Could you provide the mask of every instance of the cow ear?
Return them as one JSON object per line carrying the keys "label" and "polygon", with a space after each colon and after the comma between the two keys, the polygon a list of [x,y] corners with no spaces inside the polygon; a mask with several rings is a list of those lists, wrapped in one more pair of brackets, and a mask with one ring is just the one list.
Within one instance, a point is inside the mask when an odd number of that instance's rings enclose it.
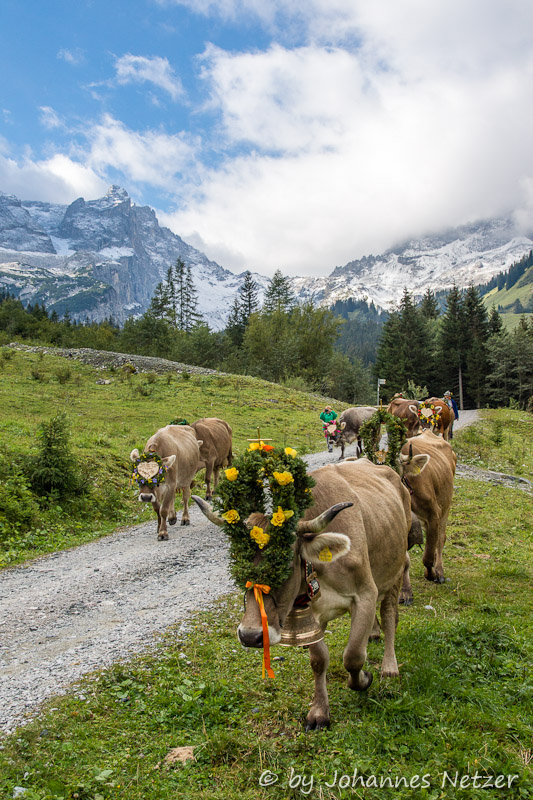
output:
{"label": "cow ear", "polygon": [[427,465],[430,459],[429,454],[419,454],[413,456],[409,462],[402,464],[403,474],[406,478],[413,477],[420,474]]}
{"label": "cow ear", "polygon": [[344,430],[346,426],[346,422],[344,421],[342,421],[339,426],[341,430]]}
{"label": "cow ear", "polygon": [[418,414],[418,407],[413,404],[408,405],[408,409],[412,412],[416,414]]}
{"label": "cow ear", "polygon": [[130,454],[130,459],[135,462],[140,456],[139,450],[137,448],[133,450],[132,450]]}
{"label": "cow ear", "polygon": [[199,449],[200,447],[203,443],[203,440],[197,440],[198,444]]}
{"label": "cow ear", "polygon": [[176,456],[177,455],[173,454],[168,457],[166,457],[162,458],[162,465],[168,468],[172,467],[176,459]]}
{"label": "cow ear", "polygon": [[306,560],[313,562],[331,562],[345,555],[349,552],[351,544],[350,540],[347,535],[331,532],[327,532],[314,535],[310,534],[304,535],[300,540],[300,555]]}

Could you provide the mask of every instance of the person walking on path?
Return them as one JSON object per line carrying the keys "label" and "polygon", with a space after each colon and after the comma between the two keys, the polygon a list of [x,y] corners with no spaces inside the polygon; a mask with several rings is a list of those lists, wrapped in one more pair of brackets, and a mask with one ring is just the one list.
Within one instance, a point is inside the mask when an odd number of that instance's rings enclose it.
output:
{"label": "person walking on path", "polygon": [[323,430],[326,440],[328,447],[328,452],[333,452],[333,444],[328,431],[328,427],[337,419],[337,414],[329,404],[324,409],[320,415],[320,419],[322,420],[323,424]]}
{"label": "person walking on path", "polygon": [[[444,394],[444,401],[453,412],[455,417],[455,420],[459,420],[459,413],[457,405],[454,399],[453,399],[451,391],[447,390]],[[453,438],[453,428],[454,422],[453,420],[450,428],[449,439]]]}

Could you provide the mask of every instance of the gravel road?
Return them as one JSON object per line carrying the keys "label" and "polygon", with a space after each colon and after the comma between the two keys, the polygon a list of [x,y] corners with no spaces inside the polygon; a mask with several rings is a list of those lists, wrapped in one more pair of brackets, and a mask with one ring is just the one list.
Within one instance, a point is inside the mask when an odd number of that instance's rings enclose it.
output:
{"label": "gravel road", "polygon": [[[113,663],[154,644],[165,629],[177,624],[187,631],[187,617],[196,609],[209,607],[220,596],[235,589],[228,574],[227,545],[223,533],[205,519],[195,506],[191,511],[191,527],[172,527],[169,542],[157,542],[155,514],[149,522],[134,526],[92,543],[52,555],[0,573],[0,730],[6,733],[35,717],[42,701],[62,692],[88,672]],[[338,461],[339,449],[330,454],[325,451],[305,457],[311,469]],[[476,421],[477,411],[461,412],[459,428]],[[345,454],[353,454],[356,448],[352,445]]]}

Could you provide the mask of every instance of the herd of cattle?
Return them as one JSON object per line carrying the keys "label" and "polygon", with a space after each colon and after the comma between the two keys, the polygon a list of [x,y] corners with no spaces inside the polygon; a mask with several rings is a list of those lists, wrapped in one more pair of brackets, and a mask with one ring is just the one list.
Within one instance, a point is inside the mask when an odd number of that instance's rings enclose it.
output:
{"label": "herd of cattle", "polygon": [[[270,643],[279,643],[284,623],[297,597],[307,592],[306,573],[310,562],[322,589],[318,596],[309,600],[314,617],[324,630],[329,621],[347,612],[351,615],[351,629],[342,661],[349,674],[348,686],[355,690],[367,689],[373,676],[363,669],[369,639],[378,638],[382,629],[385,646],[381,672],[385,676],[399,675],[395,651],[395,633],[398,620],[398,602],[409,604],[414,600],[409,577],[409,548],[416,543],[423,544],[422,526],[426,532],[423,560],[426,579],[440,583],[445,582],[442,558],[447,521],[452,499],[456,457],[447,439],[452,421],[448,407],[435,397],[434,402],[442,405],[439,431],[421,430],[416,401],[396,397],[386,409],[403,419],[409,436],[400,454],[399,472],[360,457],[359,427],[376,411],[372,407],[349,408],[340,415],[342,453],[339,462],[314,470],[313,505],[298,523],[291,575],[284,585],[264,596]],[[152,503],[158,517],[158,540],[168,539],[167,525],[176,523],[175,494],[181,488],[183,495],[182,525],[190,525],[188,507],[192,482],[197,471],[206,468],[207,500],[211,498],[211,477],[216,487],[221,467],[232,464],[232,428],[224,421],[208,417],[190,425],[170,425],[157,431],[146,443],[145,452],[157,452],[168,470],[165,481],[152,488],[140,488],[139,500]],[[316,689],[306,721],[306,730],[328,726],[330,719],[326,680],[329,655],[324,640],[309,646],[311,664]],[[244,616],[237,630],[243,646],[263,647],[261,613],[250,589],[247,594]],[[224,524],[207,501],[192,495],[204,514],[215,524]],[[358,439],[357,457],[344,459],[344,446]],[[326,549],[332,555],[326,563],[318,558]],[[131,460],[139,459],[139,450],[131,452]],[[375,614],[379,604],[380,624]]]}

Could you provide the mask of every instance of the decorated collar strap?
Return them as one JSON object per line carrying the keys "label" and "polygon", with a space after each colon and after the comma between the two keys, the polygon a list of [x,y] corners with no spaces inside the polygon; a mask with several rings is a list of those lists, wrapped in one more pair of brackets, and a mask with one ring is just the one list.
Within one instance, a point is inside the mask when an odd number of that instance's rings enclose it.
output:
{"label": "decorated collar strap", "polygon": [[[359,432],[363,443],[364,455],[375,464],[385,464],[399,472],[398,461],[400,451],[407,438],[406,427],[401,419],[380,408],[373,415],[361,428]],[[387,449],[380,449],[381,430],[383,424],[386,428],[387,438]]]}
{"label": "decorated collar strap", "polygon": [[317,599],[320,595],[320,585],[315,571],[311,562],[307,560],[302,560],[303,569],[306,586],[306,592],[297,596],[293,604],[293,607],[300,608],[307,607],[312,600]]}
{"label": "decorated collar strap", "polygon": [[143,453],[135,461],[131,479],[132,483],[135,482],[140,486],[146,486],[151,487],[159,485],[164,482],[169,467],[163,463],[163,459],[155,452]]}
{"label": "decorated collar strap", "polygon": [[257,584],[247,580],[246,589],[253,589],[255,598],[260,610],[263,635],[263,656],[262,677],[265,678],[265,672],[272,679],[275,677],[270,663],[270,645],[267,614],[264,607],[263,594],[268,594],[270,591],[270,586],[262,584]]}

